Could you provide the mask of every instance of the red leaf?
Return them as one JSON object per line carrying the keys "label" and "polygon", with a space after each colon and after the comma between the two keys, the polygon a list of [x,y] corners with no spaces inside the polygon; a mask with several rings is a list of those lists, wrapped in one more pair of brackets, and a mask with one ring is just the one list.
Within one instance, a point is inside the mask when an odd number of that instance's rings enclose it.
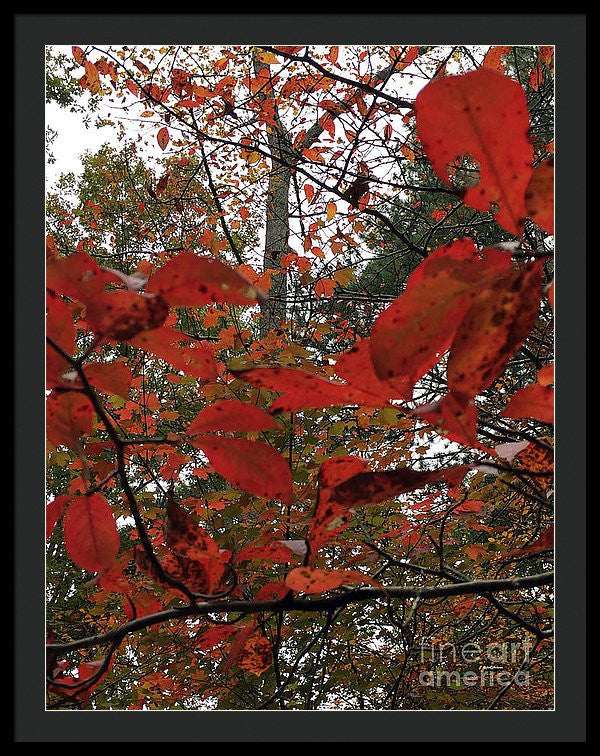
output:
{"label": "red leaf", "polygon": [[101,674],[92,682],[86,682],[96,676],[107,660],[103,658],[93,661],[80,663],[75,676],[66,675],[60,674],[54,678],[54,683],[49,683],[48,688],[63,696],[78,698],[83,701],[87,701],[94,690],[99,686],[111,669],[113,661],[111,658],[106,667],[105,671]]}
{"label": "red leaf", "polygon": [[446,469],[433,471],[417,471],[406,468],[401,468],[396,470],[377,472],[360,472],[332,489],[330,495],[330,501],[347,507],[359,505],[371,504],[391,499],[401,494],[421,488],[430,483],[445,480],[453,483],[457,475],[464,475],[469,468],[465,465]]}
{"label": "red leaf", "polygon": [[[214,592],[214,573],[210,577],[207,570],[207,564],[216,569],[218,562],[213,560],[194,561],[169,550],[160,548],[155,550],[156,555],[165,573],[171,577],[183,583],[193,592],[199,594],[208,594]],[[150,561],[146,553],[142,547],[137,547],[134,551],[134,560],[137,567],[156,582],[171,590],[170,586],[159,577],[154,566]],[[221,573],[224,568],[225,560],[225,555],[221,554]]]}
{"label": "red leaf", "polygon": [[553,388],[537,384],[532,384],[516,392],[502,414],[503,416],[517,419],[520,418],[530,418],[539,420],[545,423],[554,424],[554,392]]}
{"label": "red leaf", "polygon": [[143,332],[128,340],[131,345],[145,350],[153,354],[187,375],[210,381],[217,377],[217,369],[213,354],[202,344],[194,341],[178,330],[164,327]]}
{"label": "red leaf", "polygon": [[198,636],[194,646],[201,651],[206,651],[210,649],[231,637],[235,633],[237,632],[237,625],[226,625],[224,626],[216,626],[206,630]]}
{"label": "red leaf", "polygon": [[284,583],[278,582],[272,582],[264,585],[258,590],[255,596],[255,601],[275,601],[280,600],[289,592]]}
{"label": "red leaf", "polygon": [[486,290],[475,300],[459,326],[452,344],[447,369],[449,389],[473,398],[488,387],[501,372],[514,353],[526,339],[537,320],[541,293],[542,261],[537,261],[498,279],[493,288]]}
{"label": "red leaf", "polygon": [[264,544],[264,537],[255,542],[243,548],[236,557],[236,563],[257,559],[279,563],[298,562],[298,556],[280,540],[274,540]]}
{"label": "red leaf", "polygon": [[192,436],[214,431],[240,432],[266,430],[278,428],[276,421],[260,408],[244,402],[233,400],[225,400],[204,408],[196,417],[189,426],[187,434]]}
{"label": "red leaf", "polygon": [[49,539],[57,523],[64,511],[71,498],[69,495],[62,495],[56,497],[53,501],[48,504],[46,508],[46,540]]}
{"label": "red leaf", "polygon": [[486,248],[480,253],[470,239],[464,239],[438,249],[427,257],[410,276],[405,291],[379,316],[372,330],[370,342],[374,368],[380,379],[387,381],[395,387],[402,398],[412,399],[412,386],[435,364],[450,345],[460,323],[472,302],[488,288],[493,291],[498,277],[510,270],[511,263],[508,253]]}
{"label": "red leaf", "polygon": [[163,298],[159,296],[154,297],[130,291],[107,291],[86,302],[87,308],[86,317],[92,329],[96,331],[99,336],[118,341],[127,341],[141,332],[156,329],[163,324],[169,312],[169,307]]}
{"label": "red leaf", "polygon": [[512,48],[511,46],[492,46],[487,52],[483,62],[483,66],[497,71],[500,73],[505,73],[505,67],[501,59],[511,52]]}
{"label": "red leaf", "polygon": [[183,510],[170,493],[168,498],[167,515],[164,526],[165,540],[168,546],[185,559],[202,564],[206,572],[207,582],[207,592],[212,593],[217,590],[221,582],[225,568],[225,561],[217,544],[211,536],[202,528],[198,524],[194,518]]}
{"label": "red leaf", "polygon": [[[46,335],[67,354],[71,356],[75,349],[75,342],[76,334],[70,309],[64,301],[50,292],[47,292],[46,305],[47,314],[46,325]],[[62,358],[54,348],[48,344],[46,348],[46,387],[51,388],[61,384],[61,374],[70,367],[68,362]]]}
{"label": "red leaf", "polygon": [[541,163],[536,167],[526,190],[525,198],[527,213],[533,222],[551,234],[554,234],[554,164],[552,159]]}
{"label": "red leaf", "polygon": [[538,372],[538,377],[537,382],[542,386],[548,386],[554,384],[554,364],[552,363],[541,368]]}
{"label": "red leaf", "polygon": [[192,306],[202,306],[212,303],[227,303],[235,305],[251,305],[256,303],[260,295],[257,289],[245,278],[233,269],[213,257],[202,257],[191,251],[184,251],[169,261],[151,276],[145,288],[146,293],[159,293],[173,306],[183,307]]}
{"label": "red leaf", "polygon": [[229,370],[232,374],[255,387],[283,394],[272,403],[269,409],[270,414],[285,412],[296,412],[303,409],[354,404],[372,406],[380,406],[382,402],[381,398],[361,390],[352,388],[346,384],[334,383],[317,375],[299,369],[283,367],[268,367],[237,370]]}
{"label": "red leaf", "polygon": [[86,305],[86,318],[93,330],[103,337],[116,340],[127,340],[141,331],[156,328],[162,324],[168,315],[168,306],[160,296],[149,296],[131,291],[119,290],[106,291],[106,284],[122,285],[122,280],[119,274],[108,269],[100,268],[95,261],[84,252],[78,252],[67,257],[48,260],[46,271],[47,288],[54,292],[82,302]]}
{"label": "red leaf", "polygon": [[162,127],[157,134],[157,140],[160,147],[164,152],[169,142],[170,138],[169,132],[166,127]]}
{"label": "red leaf", "polygon": [[191,440],[192,445],[203,451],[216,471],[231,484],[262,498],[279,500],[289,504],[292,500],[292,478],[290,468],[287,462],[275,449],[262,442],[243,439],[209,436],[204,436]]}
{"label": "red leaf", "polygon": [[[163,608],[162,602],[158,598],[147,591],[139,590],[132,594],[129,600],[124,600],[123,605],[125,614],[129,620],[146,616],[160,612]],[[135,609],[135,615],[130,602],[133,602]]]}
{"label": "red leaf", "polygon": [[91,433],[94,413],[93,407],[89,399],[80,393],[72,391],[60,392],[54,391],[47,399],[46,405],[47,425],[46,429],[48,438],[54,446],[66,446],[70,448],[77,448],[80,438]]}
{"label": "red leaf", "polygon": [[517,82],[490,69],[482,68],[475,71],[456,76],[448,76],[431,82],[420,92],[415,101],[416,123],[419,138],[436,173],[449,184],[448,166],[459,156],[468,155],[480,164],[480,180],[478,185],[467,190],[464,199],[466,204],[480,211],[489,211],[493,205],[499,208],[495,219],[499,224],[515,235],[520,233],[526,213],[525,204],[525,192],[532,173],[533,150],[528,137],[529,117],[525,95],[521,86]]}
{"label": "red leaf", "polygon": [[288,587],[295,592],[300,592],[308,594],[320,593],[334,589],[344,585],[352,585],[366,583],[380,588],[380,584],[369,576],[356,570],[345,570],[317,569],[309,567],[299,567],[292,570],[287,576],[285,582]]}
{"label": "red leaf", "polygon": [[46,286],[52,292],[65,295],[72,299],[84,302],[92,301],[103,293],[107,283],[117,283],[118,279],[114,274],[102,268],[85,252],[80,251],[64,257],[52,257],[47,260],[46,271]]}
{"label": "red leaf", "polygon": [[69,557],[81,568],[90,572],[99,572],[110,566],[115,559],[119,550],[120,542],[115,520],[111,508],[103,495],[96,493],[89,496],[79,496],[74,498],[67,510],[63,523],[65,546]]}
{"label": "red leaf", "polygon": [[371,343],[370,338],[364,338],[357,342],[346,352],[340,354],[335,364],[335,373],[353,387],[380,397],[382,401],[394,398],[399,394],[403,396],[408,393],[408,386],[403,384],[399,378],[396,382],[400,382],[400,390],[396,390],[392,385],[385,380],[381,380],[376,373],[371,356]]}
{"label": "red leaf", "polygon": [[120,396],[124,398],[128,397],[132,382],[132,375],[131,370],[125,363],[118,361],[99,363],[88,363],[85,369],[86,376],[92,386],[103,393]]}
{"label": "red leaf", "polygon": [[357,457],[339,456],[324,461],[320,468],[318,478],[317,505],[309,526],[307,540],[311,558],[315,555],[319,548],[348,527],[352,513],[344,506],[331,501],[331,490],[367,468],[367,463]]}
{"label": "red leaf", "polygon": [[237,664],[239,668],[258,676],[264,673],[272,664],[272,649],[271,642],[264,636],[254,633],[246,642],[238,659]]}

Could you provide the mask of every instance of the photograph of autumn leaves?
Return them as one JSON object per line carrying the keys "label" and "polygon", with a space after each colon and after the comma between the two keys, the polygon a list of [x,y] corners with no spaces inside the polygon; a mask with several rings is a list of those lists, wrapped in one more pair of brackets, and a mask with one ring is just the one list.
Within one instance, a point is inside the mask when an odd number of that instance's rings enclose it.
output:
{"label": "photograph of autumn leaves", "polygon": [[552,710],[554,706],[554,504],[554,47],[550,45],[171,45],[92,45],[46,46],[46,710],[366,710]]}

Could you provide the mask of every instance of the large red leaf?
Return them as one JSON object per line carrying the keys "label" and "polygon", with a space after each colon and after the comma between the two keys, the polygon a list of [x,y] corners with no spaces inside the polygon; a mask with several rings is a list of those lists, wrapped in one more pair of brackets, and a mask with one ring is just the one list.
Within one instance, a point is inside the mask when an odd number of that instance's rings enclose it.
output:
{"label": "large red leaf", "polygon": [[169,495],[167,507],[167,515],[164,526],[165,541],[170,548],[185,559],[201,563],[206,571],[208,593],[214,593],[219,586],[225,569],[225,562],[218,546],[210,534],[200,527],[194,518],[183,509],[170,493]]}
{"label": "large red leaf", "polygon": [[103,393],[120,396],[124,398],[128,397],[132,382],[132,376],[131,369],[123,362],[118,360],[111,362],[96,362],[87,364],[85,370],[86,377],[92,386]]}
{"label": "large red leaf", "polygon": [[67,495],[60,495],[53,499],[53,501],[48,504],[46,508],[46,541],[50,537],[58,521],[62,515],[71,497]]}
{"label": "large red leaf", "polygon": [[115,290],[103,292],[86,302],[86,319],[92,329],[101,337],[118,341],[128,340],[141,332],[152,330],[161,327],[169,313],[169,306],[162,297],[140,294],[133,291]]}
{"label": "large red leaf", "polygon": [[515,270],[497,280],[493,288],[486,290],[476,299],[458,327],[450,352],[447,371],[449,389],[472,398],[488,387],[501,372],[514,353],[526,339],[537,320],[541,294],[542,260]]}
{"label": "large red leaf", "polygon": [[115,559],[119,550],[120,540],[112,510],[104,496],[98,493],[87,496],[81,496],[75,497],[69,506],[63,521],[63,526],[66,550],[70,558],[80,567],[90,572],[99,572],[110,566]]}
{"label": "large red leaf", "polygon": [[403,384],[401,378],[398,379],[399,389],[395,389],[392,385],[385,380],[380,379],[375,370],[372,359],[370,338],[364,338],[356,343],[347,351],[339,355],[334,368],[337,375],[355,389],[359,389],[381,397],[383,401],[399,396],[406,396],[409,392],[409,387]]}
{"label": "large red leaf", "polygon": [[415,101],[416,123],[418,136],[435,171],[442,179],[449,183],[448,167],[458,157],[467,155],[479,163],[480,179],[478,185],[468,189],[464,197],[464,203],[481,211],[499,208],[495,218],[499,224],[515,235],[520,233],[526,215],[525,194],[532,172],[533,150],[528,137],[529,117],[524,91],[517,82],[490,69],[481,68],[475,71],[460,75],[444,77],[431,82],[420,92]]}
{"label": "large red leaf", "polygon": [[489,249],[479,252],[470,239],[464,239],[438,249],[429,255],[409,277],[405,291],[379,316],[372,330],[370,341],[371,353],[375,370],[380,379],[394,385],[402,398],[411,399],[414,385],[437,361],[450,345],[461,320],[476,297],[495,285],[497,278],[511,269],[510,256],[505,252]]}
{"label": "large red leaf", "polygon": [[241,370],[229,370],[238,378],[258,388],[280,393],[282,395],[272,403],[268,411],[272,414],[287,412],[297,412],[303,409],[351,405],[380,406],[386,402],[377,396],[341,383],[335,383],[312,373],[299,369],[284,367],[261,367]]}
{"label": "large red leaf", "polygon": [[76,391],[55,391],[47,398],[46,405],[47,424],[46,429],[48,439],[56,446],[64,445],[70,448],[77,448],[80,438],[89,434],[92,429],[94,410],[89,398]]}
{"label": "large red leaf", "polygon": [[[47,291],[46,304],[47,317],[46,322],[46,335],[67,354],[71,357],[75,349],[75,343],[76,333],[71,312],[67,304],[59,297]],[[61,357],[53,347],[48,344],[46,350],[46,384],[49,389],[61,384],[61,374],[69,368],[69,363]]]}
{"label": "large red leaf", "polygon": [[356,570],[343,570],[319,569],[308,567],[299,567],[292,570],[287,576],[285,581],[287,586],[295,592],[300,592],[308,594],[320,593],[334,589],[344,585],[352,585],[366,583],[377,587],[381,585],[369,576]]}
{"label": "large red leaf", "polygon": [[298,555],[291,550],[282,540],[274,540],[272,535],[270,539],[261,538],[245,547],[240,551],[236,558],[237,563],[256,559],[278,563],[287,563],[292,562],[297,563],[298,559]]}
{"label": "large red leaf", "polygon": [[346,506],[331,501],[331,492],[336,486],[353,477],[367,468],[366,462],[356,457],[338,456],[324,461],[319,469],[317,495],[317,504],[309,525],[307,542],[311,559],[323,545],[348,527],[352,513]]}
{"label": "large red leaf", "polygon": [[[170,577],[177,580],[187,586],[192,592],[200,594],[208,594],[214,592],[214,580],[208,573],[206,560],[202,561],[192,560],[182,556],[173,551],[166,549],[155,548],[155,553],[165,573]],[[169,589],[169,584],[162,581],[145,551],[142,547],[137,547],[134,551],[134,560],[137,567],[144,573],[158,583]],[[224,568],[225,555],[222,554],[221,572]],[[213,560],[212,567],[216,566],[217,562]]]}
{"label": "large red leaf", "polygon": [[152,275],[145,288],[146,293],[159,293],[173,306],[202,306],[212,303],[227,303],[235,305],[251,305],[256,303],[261,293],[243,276],[214,257],[202,257],[191,251],[183,251],[168,262]]}
{"label": "large red leaf", "polygon": [[46,272],[46,285],[48,289],[56,294],[63,294],[74,300],[86,303],[101,295],[105,290],[105,285],[109,283],[117,283],[118,279],[113,273],[100,267],[94,259],[84,252],[80,251],[64,257],[51,257],[47,259]]}
{"label": "large red leaf", "polygon": [[178,330],[164,327],[150,331],[141,332],[128,341],[131,345],[145,350],[153,354],[187,375],[206,380],[214,380],[217,375],[216,363],[212,354],[202,343],[196,342]]}
{"label": "large red leaf", "polygon": [[121,289],[107,290],[106,285],[123,286],[123,274],[100,267],[90,256],[83,252],[78,252],[66,257],[49,259],[47,263],[46,276],[47,287],[51,292],[63,294],[86,305],[86,319],[90,327],[102,338],[118,340],[127,340],[141,331],[158,328],[168,316],[169,306],[161,296],[141,294],[134,291]]}
{"label": "large red leaf", "polygon": [[263,442],[243,439],[209,436],[203,436],[191,440],[192,444],[204,452],[215,470],[230,483],[259,497],[267,499],[276,499],[288,503],[292,502],[292,477],[289,465],[279,452]]}
{"label": "large red leaf", "polygon": [[532,384],[516,392],[502,414],[507,417],[514,418],[530,418],[539,420],[545,423],[554,424],[554,391],[551,387],[538,384]]}
{"label": "large red leaf", "polygon": [[431,471],[417,471],[406,468],[401,468],[396,470],[377,472],[361,472],[336,486],[330,491],[330,501],[347,507],[359,505],[371,504],[391,499],[401,494],[421,488],[430,483],[446,480],[454,482],[457,475],[464,475],[469,468],[465,465],[441,470]]}
{"label": "large red leaf", "polygon": [[190,425],[186,434],[192,436],[214,431],[241,432],[276,429],[278,425],[274,419],[259,407],[244,402],[233,400],[224,400],[202,409]]}
{"label": "large red leaf", "polygon": [[535,168],[525,194],[526,207],[528,216],[539,226],[550,233],[554,234],[554,169],[553,160],[542,162]]}

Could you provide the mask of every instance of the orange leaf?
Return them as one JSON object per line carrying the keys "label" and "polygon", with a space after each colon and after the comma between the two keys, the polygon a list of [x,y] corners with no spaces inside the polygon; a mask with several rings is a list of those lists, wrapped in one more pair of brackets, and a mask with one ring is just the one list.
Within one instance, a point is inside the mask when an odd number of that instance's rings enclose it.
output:
{"label": "orange leaf", "polygon": [[157,134],[157,140],[160,147],[164,152],[169,142],[170,138],[169,132],[166,127],[162,127]]}
{"label": "orange leaf", "polygon": [[314,285],[314,289],[317,296],[322,297],[330,297],[335,290],[336,284],[335,280],[325,278],[317,281]]}

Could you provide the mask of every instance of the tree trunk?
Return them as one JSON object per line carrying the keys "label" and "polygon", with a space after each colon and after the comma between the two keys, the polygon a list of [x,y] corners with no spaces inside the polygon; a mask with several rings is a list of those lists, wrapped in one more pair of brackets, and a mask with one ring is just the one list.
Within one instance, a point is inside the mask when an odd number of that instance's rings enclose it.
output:
{"label": "tree trunk", "polygon": [[[269,331],[280,327],[286,316],[287,274],[281,270],[281,258],[288,250],[289,226],[289,190],[292,170],[272,157],[267,196],[265,242],[263,261],[263,270],[276,269],[281,271],[272,276],[269,296],[263,306],[263,317],[260,330],[261,337],[265,336]],[[269,134],[269,145],[272,154],[280,153],[279,137],[275,134]]]}

